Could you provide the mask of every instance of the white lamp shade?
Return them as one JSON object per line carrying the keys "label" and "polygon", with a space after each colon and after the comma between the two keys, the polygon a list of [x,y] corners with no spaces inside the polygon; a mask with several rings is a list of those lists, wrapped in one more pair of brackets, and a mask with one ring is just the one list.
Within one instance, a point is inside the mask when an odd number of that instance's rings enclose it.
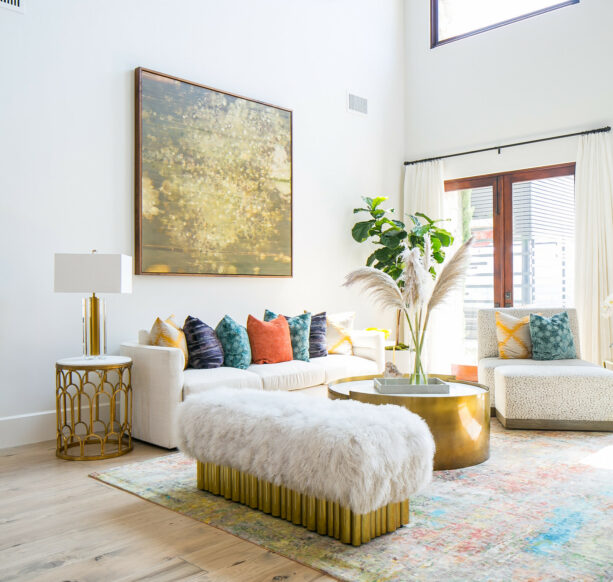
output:
{"label": "white lamp shade", "polygon": [[89,254],[55,254],[55,261],[54,292],[93,293],[132,293],[132,256],[120,254],[105,254],[91,253]]}

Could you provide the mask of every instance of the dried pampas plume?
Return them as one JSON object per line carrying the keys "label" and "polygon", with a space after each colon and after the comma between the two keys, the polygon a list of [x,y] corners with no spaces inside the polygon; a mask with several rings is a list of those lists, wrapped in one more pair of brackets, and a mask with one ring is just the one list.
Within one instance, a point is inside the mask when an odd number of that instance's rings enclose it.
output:
{"label": "dried pampas plume", "polygon": [[346,277],[343,286],[348,287],[359,283],[365,291],[371,296],[374,301],[384,308],[400,309],[404,309],[404,302],[401,292],[393,278],[383,271],[370,267],[363,267],[350,272]]}
{"label": "dried pampas plume", "polygon": [[467,242],[463,244],[445,266],[438,277],[428,304],[428,312],[430,312],[445,300],[446,296],[453,290],[461,286],[464,282],[471,255],[471,248],[473,241],[473,236]]}
{"label": "dried pampas plume", "polygon": [[404,284],[402,294],[406,307],[418,309],[427,301],[428,286],[430,274],[424,268],[421,255],[419,248],[407,249],[401,254],[401,260],[405,265],[403,276]]}

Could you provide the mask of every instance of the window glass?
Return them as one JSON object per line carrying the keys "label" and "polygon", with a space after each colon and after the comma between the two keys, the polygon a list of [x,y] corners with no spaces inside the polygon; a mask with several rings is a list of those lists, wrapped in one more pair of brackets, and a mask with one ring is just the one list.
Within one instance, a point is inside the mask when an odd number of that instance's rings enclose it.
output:
{"label": "window glass", "polygon": [[438,36],[433,44],[481,30],[543,11],[576,3],[580,0],[570,0],[565,2],[546,0],[432,0],[437,6],[438,23],[433,23],[437,28]]}

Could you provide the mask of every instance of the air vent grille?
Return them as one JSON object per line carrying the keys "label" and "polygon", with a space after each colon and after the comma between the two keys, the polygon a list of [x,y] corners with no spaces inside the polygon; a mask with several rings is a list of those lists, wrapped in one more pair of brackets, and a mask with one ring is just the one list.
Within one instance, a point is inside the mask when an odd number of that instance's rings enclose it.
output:
{"label": "air vent grille", "polygon": [[1,7],[18,12],[24,13],[24,6],[25,0],[0,0],[0,7]]}
{"label": "air vent grille", "polygon": [[348,109],[359,113],[366,114],[368,113],[368,99],[364,98],[348,92]]}

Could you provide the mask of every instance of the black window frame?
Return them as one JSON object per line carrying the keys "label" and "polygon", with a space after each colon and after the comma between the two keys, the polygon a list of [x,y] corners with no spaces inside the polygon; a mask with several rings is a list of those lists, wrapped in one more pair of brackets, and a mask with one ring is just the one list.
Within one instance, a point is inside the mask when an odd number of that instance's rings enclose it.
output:
{"label": "black window frame", "polygon": [[445,39],[441,40],[438,37],[438,6],[439,0],[431,0],[430,5],[431,48],[433,48],[468,37],[526,19],[568,6],[580,3],[580,0],[566,0],[545,8],[510,19],[484,27]]}

